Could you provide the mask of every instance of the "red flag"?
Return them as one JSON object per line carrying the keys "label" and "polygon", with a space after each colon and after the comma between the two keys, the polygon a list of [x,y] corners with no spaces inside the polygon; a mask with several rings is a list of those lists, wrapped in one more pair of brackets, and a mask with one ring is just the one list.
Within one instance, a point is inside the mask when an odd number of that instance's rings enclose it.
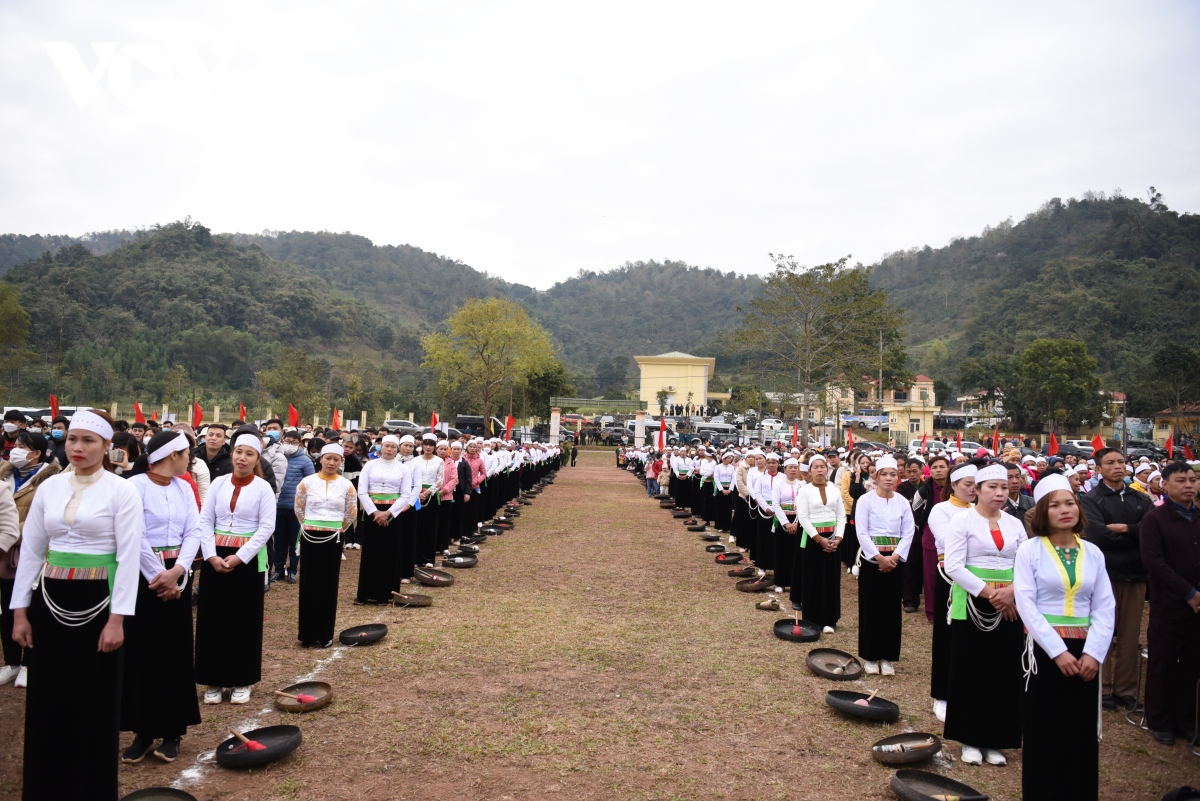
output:
{"label": "red flag", "polygon": [[146,419],[141,408],[139,403],[136,400],[133,404],[133,407],[135,415],[135,423],[146,423]]}
{"label": "red flag", "polygon": [[331,428],[335,430],[340,430],[341,420],[341,415],[340,410],[335,408],[332,415],[331,422]]}
{"label": "red flag", "polygon": [[239,419],[245,422],[246,418],[246,410],[243,404],[239,401]]}
{"label": "red flag", "polygon": [[798,424],[794,425],[794,426],[791,444],[794,448],[797,444],[798,440]]}
{"label": "red flag", "polygon": [[1194,457],[1190,445],[1185,444],[1184,448],[1184,452],[1186,459],[1190,461],[1194,461]]}
{"label": "red flag", "polygon": [[506,417],[506,428],[504,434],[504,439],[507,440],[510,438],[510,434],[515,421],[511,414]]}
{"label": "red flag", "polygon": [[298,411],[292,404],[288,404],[288,423],[289,427],[296,428],[300,425],[300,416]]}
{"label": "red flag", "polygon": [[49,398],[52,419],[59,417],[59,407],[58,400],[55,395],[51,394]]}
{"label": "red flag", "polygon": [[661,451],[665,448],[665,436],[667,428],[665,417],[660,420],[658,443],[658,450]]}
{"label": "red flag", "polygon": [[853,448],[854,444],[854,440],[852,431],[852,427],[848,427],[846,431],[846,448],[848,452]]}
{"label": "red flag", "polygon": [[962,433],[961,429],[957,432],[956,441],[956,450],[961,453],[962,449]]}
{"label": "red flag", "polygon": [[1174,453],[1173,434],[1168,436],[1168,438],[1165,444],[1165,448],[1168,454],[1169,459],[1174,459]]}
{"label": "red flag", "polygon": [[157,410],[155,410],[152,414],[150,419],[156,421],[157,421]]}
{"label": "red flag", "polygon": [[998,456],[1000,451],[1000,444],[1001,438],[997,428],[995,428],[992,440],[992,447],[993,455]]}
{"label": "red flag", "polygon": [[198,402],[194,402],[193,407],[193,418],[192,425],[193,429],[198,428],[203,419],[203,414],[201,406]]}
{"label": "red flag", "polygon": [[1059,446],[1055,434],[1051,432],[1048,445],[1047,453],[1051,456],[1058,454]]}
{"label": "red flag", "polygon": [[921,452],[923,453],[927,452],[927,433],[923,433],[921,441]]}
{"label": "red flag", "polygon": [[1105,447],[1103,438],[1098,434],[1093,437],[1091,441],[1091,445],[1095,451],[1099,451],[1101,449]]}
{"label": "red flag", "polygon": [[435,430],[439,423],[439,419],[436,411],[431,411],[431,422],[430,426],[431,430]]}

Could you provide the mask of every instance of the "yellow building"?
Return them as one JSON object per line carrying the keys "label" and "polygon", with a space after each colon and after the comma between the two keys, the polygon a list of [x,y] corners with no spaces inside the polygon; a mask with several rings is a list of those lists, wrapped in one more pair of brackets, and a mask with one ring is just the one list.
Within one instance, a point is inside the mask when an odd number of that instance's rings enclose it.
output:
{"label": "yellow building", "polygon": [[716,401],[724,401],[730,398],[729,393],[710,392],[708,386],[715,370],[715,358],[694,356],[676,351],[653,356],[634,356],[640,370],[639,399],[646,402],[649,410],[656,412],[658,408],[658,392],[665,389],[667,393],[667,405],[690,403],[699,406],[704,406]]}

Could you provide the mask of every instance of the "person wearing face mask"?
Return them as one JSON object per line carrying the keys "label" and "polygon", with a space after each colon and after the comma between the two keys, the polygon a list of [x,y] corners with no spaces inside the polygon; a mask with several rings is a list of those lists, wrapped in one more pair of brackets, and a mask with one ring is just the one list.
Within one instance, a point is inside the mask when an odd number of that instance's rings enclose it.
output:
{"label": "person wearing face mask", "polygon": [[315,473],[313,462],[300,446],[301,434],[292,428],[282,435],[279,451],[285,460],[285,466],[276,474],[284,476],[277,500],[277,526],[272,538],[270,554],[272,565],[269,581],[273,582],[284,577],[288,583],[296,583],[299,563],[299,555],[297,549],[300,527],[294,513],[296,491],[302,481]]}
{"label": "person wearing face mask", "polygon": [[51,427],[49,433],[52,458],[59,463],[60,468],[65,469],[69,464],[65,444],[67,429],[70,419],[61,415],[52,420]]}
{"label": "person wearing face mask", "polygon": [[9,459],[9,453],[16,443],[16,434],[26,427],[27,419],[24,414],[16,409],[12,409],[5,413],[3,424],[3,436],[0,440],[0,458]]}
{"label": "person wearing face mask", "polygon": [[286,455],[282,452],[281,445],[283,427],[281,421],[276,417],[264,423],[262,430],[265,441],[263,453],[263,459],[269,463],[271,469],[268,474],[264,469],[264,475],[271,479],[278,498],[287,471],[288,463]]}
{"label": "person wearing face mask", "polygon": [[108,471],[106,455],[113,435],[112,420],[104,412],[80,410],[73,415],[66,442],[73,470],[46,480],[34,497],[25,522],[11,608],[14,640],[27,650],[30,679],[26,704],[24,743],[23,794],[26,799],[68,798],[78,801],[116,799],[118,792],[119,721],[125,617],[135,614],[144,519],[137,488]]}
{"label": "person wearing face mask", "polygon": [[[16,527],[10,543],[4,544],[5,537],[0,537],[0,599],[0,606],[7,610],[12,597],[20,549],[19,533],[38,488],[44,481],[61,472],[58,462],[49,457],[47,441],[39,434],[23,431],[18,433],[17,443],[10,455],[9,461],[0,463],[0,476],[13,492],[10,496],[16,511]],[[0,642],[3,646],[6,667],[0,670],[0,686],[14,680],[14,687],[23,688],[27,683],[27,672],[21,647],[12,639],[13,618],[11,614],[0,614]],[[5,504],[0,503],[0,511]]]}

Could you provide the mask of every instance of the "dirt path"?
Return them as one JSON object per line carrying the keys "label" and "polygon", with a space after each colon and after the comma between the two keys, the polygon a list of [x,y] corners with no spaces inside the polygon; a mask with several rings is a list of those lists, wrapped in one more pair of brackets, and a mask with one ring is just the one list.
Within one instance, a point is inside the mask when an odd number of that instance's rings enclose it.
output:
{"label": "dirt path", "polygon": [[[359,551],[343,563],[339,628],[379,620],[391,626],[388,638],[372,648],[311,651],[295,647],[295,587],[275,586],[268,595],[264,677],[248,707],[202,707],[205,723],[189,731],[180,760],[170,766],[151,762],[120,769],[123,790],[176,782],[201,799],[577,799],[890,799],[889,770],[869,759],[870,743],[908,729],[941,732],[927,700],[928,628],[922,616],[906,615],[904,656],[897,677],[879,684],[903,709],[900,724],[866,726],[847,721],[824,707],[823,696],[832,683],[811,676],[802,663],[807,646],[778,641],[769,631],[778,614],[759,612],[704,551],[698,539],[657,507],[631,477],[614,469],[611,452],[586,452],[519,519],[516,530],[485,544],[478,569],[459,572],[456,587],[432,591],[435,607],[409,610],[351,606]],[[1195,776],[1199,762],[1178,747],[1166,750],[1112,715],[1105,716],[1109,731],[1101,750],[1103,798],[1149,800]],[[250,773],[230,773],[211,764],[211,751],[231,724],[269,725],[285,722],[302,726],[305,745],[289,759]],[[334,685],[338,700],[322,711],[298,718],[272,710],[267,693],[315,670]],[[9,735],[0,745],[0,797],[18,797],[23,696],[11,687],[0,688],[0,724]],[[1009,768],[969,768],[941,758],[933,766],[1000,799],[1019,799],[1019,754],[1012,754]],[[842,589],[846,616],[837,634],[821,643],[855,651],[855,584],[848,577]]]}

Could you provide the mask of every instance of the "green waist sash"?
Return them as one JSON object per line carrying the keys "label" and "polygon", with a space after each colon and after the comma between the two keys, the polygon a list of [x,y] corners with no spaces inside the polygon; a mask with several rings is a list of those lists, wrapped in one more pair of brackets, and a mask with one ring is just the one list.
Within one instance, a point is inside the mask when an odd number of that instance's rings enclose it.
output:
{"label": "green waist sash", "polygon": [[[253,533],[242,534],[221,530],[214,530],[214,538],[239,539],[247,541],[253,536]],[[267,559],[266,546],[259,548],[256,559],[257,563],[258,572],[265,572],[267,568]],[[236,545],[230,542],[226,542],[223,546],[239,548],[243,545]]]}
{"label": "green waist sash", "polygon": [[[836,531],[836,521],[828,522],[815,522],[812,524],[818,534],[827,534]],[[800,547],[806,547],[808,536],[807,530],[803,530],[800,542]]]}
{"label": "green waist sash", "polygon": [[344,521],[330,521],[322,520],[304,519],[301,525],[306,528],[317,528],[329,530],[341,530]]}
{"label": "green waist sash", "polygon": [[[969,593],[956,582],[952,587],[951,620],[967,620],[967,605]],[[1003,570],[985,569],[967,565],[966,569],[977,577],[986,582],[997,582],[1012,583],[1015,571],[1011,568]]]}
{"label": "green waist sash", "polygon": [[115,552],[108,554],[81,554],[70,552],[63,552],[48,550],[45,563],[51,567],[75,570],[88,570],[105,567],[110,597],[110,609],[115,577],[115,572],[118,565]]}
{"label": "green waist sash", "polygon": [[382,501],[393,502],[401,498],[400,493],[368,493],[368,497],[374,502],[380,502]]}

